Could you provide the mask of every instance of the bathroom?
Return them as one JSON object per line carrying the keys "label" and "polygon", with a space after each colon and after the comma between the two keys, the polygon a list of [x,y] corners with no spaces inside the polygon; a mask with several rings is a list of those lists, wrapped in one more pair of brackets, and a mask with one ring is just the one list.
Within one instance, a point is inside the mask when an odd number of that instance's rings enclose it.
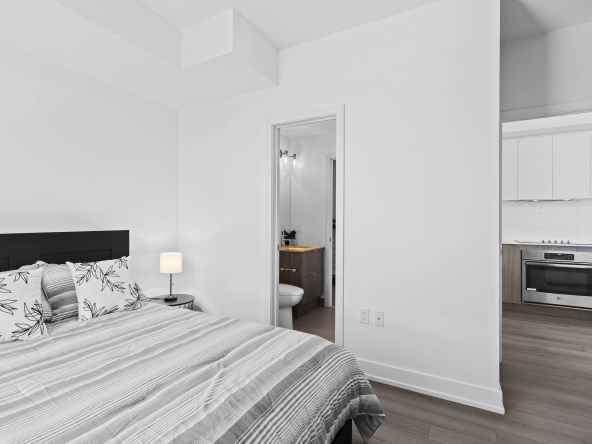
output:
{"label": "bathroom", "polygon": [[336,184],[337,169],[336,148],[336,119],[322,121],[281,128],[279,141],[280,159],[278,220],[280,229],[279,286],[280,326],[320,336],[335,343],[335,322]]}

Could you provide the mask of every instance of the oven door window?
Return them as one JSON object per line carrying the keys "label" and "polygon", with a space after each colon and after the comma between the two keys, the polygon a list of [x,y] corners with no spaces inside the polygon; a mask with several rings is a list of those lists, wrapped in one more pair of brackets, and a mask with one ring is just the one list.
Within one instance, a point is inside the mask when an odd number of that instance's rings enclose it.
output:
{"label": "oven door window", "polygon": [[526,262],[525,279],[525,285],[527,289],[536,289],[537,292],[583,296],[592,296],[592,268],[585,265],[556,263],[534,262]]}

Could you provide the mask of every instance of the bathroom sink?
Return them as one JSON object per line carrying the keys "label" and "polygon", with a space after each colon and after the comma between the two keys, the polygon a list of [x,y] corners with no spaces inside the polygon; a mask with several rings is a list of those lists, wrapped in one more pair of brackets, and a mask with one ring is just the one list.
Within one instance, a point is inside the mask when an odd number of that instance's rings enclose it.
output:
{"label": "bathroom sink", "polygon": [[325,248],[321,246],[301,245],[298,245],[294,246],[282,246],[280,247],[280,251],[293,252],[305,252],[323,248]]}

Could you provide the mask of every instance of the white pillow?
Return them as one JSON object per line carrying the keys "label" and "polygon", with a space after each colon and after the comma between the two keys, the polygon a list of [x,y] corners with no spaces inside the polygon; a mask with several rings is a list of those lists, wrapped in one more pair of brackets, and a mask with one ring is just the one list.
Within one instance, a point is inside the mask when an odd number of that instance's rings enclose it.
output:
{"label": "white pillow", "polygon": [[132,266],[132,256],[127,256],[119,259],[88,263],[67,263],[74,280],[78,302],[78,312],[79,320],[85,321],[100,316],[111,314],[115,312],[136,310],[144,306],[147,299],[136,282]]}
{"label": "white pillow", "polygon": [[19,270],[0,273],[0,343],[32,339],[47,335],[47,331],[43,319],[43,309],[41,303],[41,281],[43,269],[25,271]]}

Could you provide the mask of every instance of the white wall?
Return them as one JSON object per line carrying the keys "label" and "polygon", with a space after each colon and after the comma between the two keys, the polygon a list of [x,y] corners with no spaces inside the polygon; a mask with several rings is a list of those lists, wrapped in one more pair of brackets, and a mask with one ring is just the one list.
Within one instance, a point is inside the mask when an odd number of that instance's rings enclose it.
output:
{"label": "white wall", "polygon": [[149,296],[168,292],[168,278],[158,273],[159,252],[177,248],[177,213],[178,115],[173,111],[34,57],[16,53],[0,52],[0,182],[2,186],[0,217],[0,232],[28,232],[130,229],[131,255],[136,255],[136,270],[138,282]]}
{"label": "white wall", "polygon": [[336,133],[331,134],[292,138],[289,153],[297,155],[297,162],[295,168],[290,160],[286,166],[280,161],[280,171],[291,173],[291,226],[293,230],[299,228],[296,238],[297,244],[326,246],[325,232],[326,228],[325,220],[326,178],[326,154],[336,153]]}
{"label": "white wall", "polygon": [[582,108],[592,108],[592,56],[592,23],[588,23],[535,36],[503,43],[501,47],[501,111],[508,111],[572,103],[577,108],[579,101]]}
{"label": "white wall", "polygon": [[[345,308],[345,346],[356,355],[371,378],[495,411],[503,411],[499,379],[499,125],[499,2],[464,0],[445,0],[425,7],[281,51],[279,87],[180,111],[179,246],[187,258],[181,289],[196,295],[198,304],[210,312],[262,322],[268,306],[269,288],[265,281],[266,195],[269,191],[266,166],[266,118],[345,103]],[[385,327],[358,323],[360,307],[385,310]],[[403,231],[409,236],[392,236]]]}

